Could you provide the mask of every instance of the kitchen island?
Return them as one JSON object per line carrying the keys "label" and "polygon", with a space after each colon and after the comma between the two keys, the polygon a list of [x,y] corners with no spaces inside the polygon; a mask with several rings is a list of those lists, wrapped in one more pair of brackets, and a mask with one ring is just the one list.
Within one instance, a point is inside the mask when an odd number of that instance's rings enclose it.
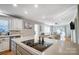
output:
{"label": "kitchen island", "polygon": [[30,36],[23,37],[15,39],[11,39],[11,41],[13,46],[12,50],[13,48],[12,52],[13,50],[15,54],[18,55],[70,55],[79,54],[79,50],[78,52],[79,48],[79,46],[76,44],[72,42],[67,41],[65,42],[66,41],[52,39],[45,38],[46,41],[53,42],[53,44],[49,47],[43,51],[42,52],[29,46],[22,43],[22,42],[27,40],[34,39],[34,35],[30,35]]}

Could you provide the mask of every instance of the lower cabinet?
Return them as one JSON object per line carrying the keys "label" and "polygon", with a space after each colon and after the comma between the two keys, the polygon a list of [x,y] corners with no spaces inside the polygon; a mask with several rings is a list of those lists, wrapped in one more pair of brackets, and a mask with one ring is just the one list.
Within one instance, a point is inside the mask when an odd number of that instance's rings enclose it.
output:
{"label": "lower cabinet", "polygon": [[15,43],[15,42],[11,40],[11,51],[16,55],[33,55],[30,53],[19,45]]}
{"label": "lower cabinet", "polygon": [[11,40],[11,50],[16,56],[16,43],[15,42]]}
{"label": "lower cabinet", "polygon": [[[0,52],[3,52],[2,51],[2,42],[0,40]],[[0,53],[0,54],[1,54],[2,53]]]}
{"label": "lower cabinet", "polygon": [[21,46],[17,45],[16,54],[19,55],[33,55],[27,51],[23,48]]}
{"label": "lower cabinet", "polygon": [[9,38],[5,37],[4,38],[0,38],[0,52],[7,51],[5,50],[9,50]]}

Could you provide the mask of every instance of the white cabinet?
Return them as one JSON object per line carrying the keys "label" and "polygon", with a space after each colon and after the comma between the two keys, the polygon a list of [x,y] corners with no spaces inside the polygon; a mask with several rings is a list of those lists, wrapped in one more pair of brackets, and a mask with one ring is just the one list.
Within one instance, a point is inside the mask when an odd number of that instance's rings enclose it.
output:
{"label": "white cabinet", "polygon": [[19,19],[14,19],[12,20],[11,21],[11,28],[9,29],[14,30],[19,30],[23,29],[23,20]]}
{"label": "white cabinet", "polygon": [[0,53],[2,50],[2,43],[0,39]]}
{"label": "white cabinet", "polygon": [[26,50],[19,45],[15,43],[15,42],[11,40],[11,51],[16,55],[31,55],[33,54],[29,53],[30,52]]}
{"label": "white cabinet", "polygon": [[18,45],[17,44],[16,53],[18,55],[32,55],[32,54],[28,52],[30,51],[25,50],[25,49]]}
{"label": "white cabinet", "polygon": [[0,52],[7,50],[9,50],[9,38],[0,38]]}
{"label": "white cabinet", "polygon": [[11,40],[11,50],[16,56],[16,43],[15,42]]}

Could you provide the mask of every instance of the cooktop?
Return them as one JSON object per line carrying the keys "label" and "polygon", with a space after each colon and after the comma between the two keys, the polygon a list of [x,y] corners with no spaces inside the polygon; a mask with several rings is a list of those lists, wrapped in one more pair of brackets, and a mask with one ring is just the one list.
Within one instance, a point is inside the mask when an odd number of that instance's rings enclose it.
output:
{"label": "cooktop", "polygon": [[34,43],[34,39],[30,39],[32,40],[27,40],[22,42],[22,43],[31,47],[42,52],[53,44],[54,43],[48,43],[44,41],[43,43],[39,43],[38,41],[38,43]]}

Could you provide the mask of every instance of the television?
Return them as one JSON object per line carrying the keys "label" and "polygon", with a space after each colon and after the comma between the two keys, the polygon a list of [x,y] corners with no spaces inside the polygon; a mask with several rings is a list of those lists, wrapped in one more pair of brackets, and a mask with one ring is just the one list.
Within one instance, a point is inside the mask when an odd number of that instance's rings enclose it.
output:
{"label": "television", "polygon": [[75,25],[74,22],[71,22],[70,25],[70,29],[73,30],[75,29]]}

